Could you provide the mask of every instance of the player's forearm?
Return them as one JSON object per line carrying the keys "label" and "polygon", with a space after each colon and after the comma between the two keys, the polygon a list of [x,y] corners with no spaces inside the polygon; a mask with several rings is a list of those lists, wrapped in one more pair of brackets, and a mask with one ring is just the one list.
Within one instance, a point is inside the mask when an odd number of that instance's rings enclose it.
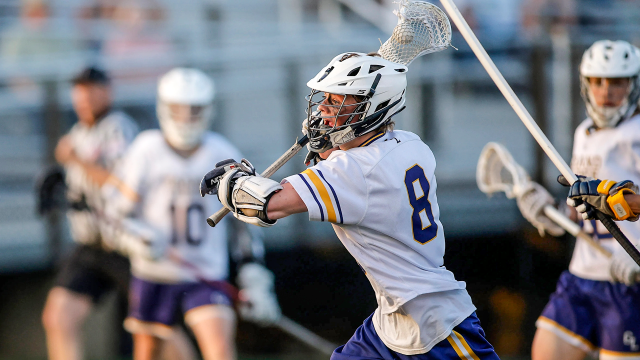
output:
{"label": "player's forearm", "polygon": [[627,193],[624,196],[625,201],[627,202],[631,210],[634,214],[640,214],[640,195]]}
{"label": "player's forearm", "polygon": [[269,201],[267,209],[267,215],[269,219],[274,220],[280,219],[296,213],[307,212],[307,207],[293,187],[290,183],[285,183],[282,190],[273,195]]}

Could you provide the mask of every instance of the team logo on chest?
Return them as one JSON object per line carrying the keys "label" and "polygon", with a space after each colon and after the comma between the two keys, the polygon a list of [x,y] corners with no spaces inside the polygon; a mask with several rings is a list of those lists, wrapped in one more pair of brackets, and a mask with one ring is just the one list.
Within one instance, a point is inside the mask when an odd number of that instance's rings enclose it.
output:
{"label": "team logo on chest", "polygon": [[574,156],[571,162],[571,169],[577,174],[595,178],[599,177],[597,175],[602,165],[602,157],[599,155],[592,156]]}

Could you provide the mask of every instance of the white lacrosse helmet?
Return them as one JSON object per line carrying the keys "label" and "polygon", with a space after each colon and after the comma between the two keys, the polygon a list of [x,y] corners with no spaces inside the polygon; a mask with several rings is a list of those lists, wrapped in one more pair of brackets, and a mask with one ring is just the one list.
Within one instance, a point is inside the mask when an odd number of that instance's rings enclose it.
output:
{"label": "white lacrosse helmet", "polygon": [[[638,76],[640,72],[640,50],[626,41],[618,41],[602,40],[594,43],[583,55],[580,67],[581,95],[586,104],[587,112],[598,128],[613,127],[631,116],[636,110],[640,96],[640,81]],[[590,89],[589,77],[612,78],[630,78],[630,85],[625,100],[617,107],[598,106]]]}
{"label": "white lacrosse helmet", "polygon": [[156,111],[163,134],[170,145],[180,150],[189,150],[199,145],[204,133],[209,127],[213,110],[213,102],[215,91],[213,80],[202,71],[190,68],[174,68],[160,78],[158,86],[158,94]]}
{"label": "white lacrosse helmet", "polygon": [[[307,121],[310,150],[317,152],[322,152],[345,143],[375,130],[388,123],[392,117],[404,108],[406,87],[407,83],[406,78],[407,66],[389,61],[377,56],[371,56],[364,53],[345,53],[337,56],[313,78],[307,84],[312,90],[308,98]],[[344,105],[344,99],[340,105],[324,104],[325,96],[324,92],[339,95],[354,95],[357,99],[355,110],[347,114],[340,114],[340,116],[350,116],[343,126],[338,126],[336,121],[333,126],[326,125],[324,120],[334,116],[323,116],[318,109],[319,105],[338,108],[339,113]]]}

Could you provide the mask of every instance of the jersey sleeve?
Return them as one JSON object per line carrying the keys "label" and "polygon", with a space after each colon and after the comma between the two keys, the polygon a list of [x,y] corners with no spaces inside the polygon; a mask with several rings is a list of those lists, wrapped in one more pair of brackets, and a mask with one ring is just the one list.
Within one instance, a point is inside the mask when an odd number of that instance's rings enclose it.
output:
{"label": "jersey sleeve", "polygon": [[299,174],[287,177],[285,181],[291,184],[306,205],[309,215],[309,219],[313,221],[325,221],[337,224],[357,224],[363,219],[368,203],[368,193],[365,178],[359,165],[345,153],[336,154]]}

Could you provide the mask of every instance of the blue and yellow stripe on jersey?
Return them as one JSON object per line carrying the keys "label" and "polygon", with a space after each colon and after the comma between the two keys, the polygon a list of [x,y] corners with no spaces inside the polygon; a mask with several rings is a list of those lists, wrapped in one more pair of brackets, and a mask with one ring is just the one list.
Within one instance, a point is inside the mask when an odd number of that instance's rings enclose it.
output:
{"label": "blue and yellow stripe on jersey", "polygon": [[386,132],[384,131],[380,131],[382,132],[379,132],[372,137],[367,140],[358,146],[359,147],[363,147],[367,146],[375,141],[385,135]]}
{"label": "blue and yellow stripe on jersey", "polygon": [[339,200],[334,188],[325,178],[321,171],[318,169],[312,169],[310,168],[298,174],[308,188],[319,208],[321,216],[321,221],[325,221],[325,209],[326,211],[327,217],[326,221],[343,224],[343,216]]}

